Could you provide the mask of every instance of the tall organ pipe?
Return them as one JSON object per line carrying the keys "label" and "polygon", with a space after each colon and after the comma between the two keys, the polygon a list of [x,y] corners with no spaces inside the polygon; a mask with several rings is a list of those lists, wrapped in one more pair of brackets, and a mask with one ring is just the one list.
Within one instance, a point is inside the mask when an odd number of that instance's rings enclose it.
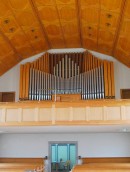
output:
{"label": "tall organ pipe", "polygon": [[[104,70],[104,63],[99,61],[94,62],[95,58],[86,56],[84,60],[82,56],[79,57],[78,54],[77,54],[72,53],[74,54],[70,54],[64,55],[65,54],[60,55],[56,59],[56,55],[52,55],[51,54],[52,64],[50,64],[50,68],[51,73],[47,72],[50,71],[46,68],[45,63],[45,62],[49,61],[45,58],[42,58],[42,64],[36,62],[32,65],[30,65],[29,73],[28,94],[28,99],[31,100],[50,100],[52,96],[52,94],[81,94],[81,98],[86,100],[87,99],[101,99],[105,98],[105,93],[106,87],[104,88],[105,79],[104,75],[106,74],[107,70]],[[84,67],[81,70],[81,62],[85,63]],[[42,65],[44,68],[43,72],[42,69]]]}

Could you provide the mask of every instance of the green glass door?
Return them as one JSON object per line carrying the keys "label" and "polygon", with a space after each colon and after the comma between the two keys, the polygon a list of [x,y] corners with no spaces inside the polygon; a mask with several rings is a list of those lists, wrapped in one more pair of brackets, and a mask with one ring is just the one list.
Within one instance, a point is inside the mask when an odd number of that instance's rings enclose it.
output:
{"label": "green glass door", "polygon": [[76,144],[70,143],[52,143],[51,146],[51,167],[52,171],[70,171],[72,168],[76,163]]}

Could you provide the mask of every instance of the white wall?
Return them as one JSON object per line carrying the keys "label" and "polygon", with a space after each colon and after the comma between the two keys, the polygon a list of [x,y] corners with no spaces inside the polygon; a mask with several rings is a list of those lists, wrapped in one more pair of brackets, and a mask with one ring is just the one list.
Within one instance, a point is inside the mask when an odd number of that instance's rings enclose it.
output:
{"label": "white wall", "polygon": [[43,157],[48,154],[48,142],[51,141],[77,141],[78,143],[78,155],[82,156],[83,157],[130,157],[130,134],[128,133],[88,133],[84,134],[78,133],[80,134],[76,134],[72,133],[74,134],[1,134],[0,137],[0,157]]}
{"label": "white wall", "polygon": [[17,65],[11,69],[10,70],[0,77],[0,92],[9,92],[13,91],[16,92],[15,99],[17,101],[18,101],[19,93],[19,82],[20,70],[19,66],[21,65]]}
{"label": "white wall", "polygon": [[[128,68],[124,65],[117,61],[113,58],[110,56],[105,55],[95,52],[90,51],[94,54],[94,55],[102,59],[105,59],[109,60],[114,61],[115,77],[115,82],[116,98],[119,99],[120,97],[120,89],[125,88],[130,88],[130,69]],[[44,53],[41,53],[37,55],[27,59],[23,61],[19,64],[17,65],[2,76],[0,78],[0,92],[9,91],[15,91],[16,93],[16,101],[18,101],[19,97],[19,68],[20,64],[27,63],[25,62],[32,61],[37,58],[41,56]],[[57,51],[60,52],[70,51],[70,49],[67,50],[65,49],[61,50],[52,50],[48,51],[51,52],[49,53]],[[77,51],[83,51],[83,49],[77,49]],[[72,49],[72,52],[76,51],[76,49]]]}
{"label": "white wall", "polygon": [[27,62],[31,62],[38,58],[42,56],[42,54],[44,54],[44,52],[39,54],[34,56],[33,56],[20,62],[19,64],[15,66],[3,75],[0,78],[0,92],[8,92],[12,91],[16,92],[15,99],[15,101],[18,101],[19,99],[19,80],[20,76],[19,78],[20,74],[20,64],[23,64]]}
{"label": "white wall", "polygon": [[120,89],[127,89],[129,88],[130,90],[130,68],[127,67],[119,62],[115,61],[114,64],[115,80],[115,89],[116,87],[115,92],[116,98],[119,99],[120,97]]}

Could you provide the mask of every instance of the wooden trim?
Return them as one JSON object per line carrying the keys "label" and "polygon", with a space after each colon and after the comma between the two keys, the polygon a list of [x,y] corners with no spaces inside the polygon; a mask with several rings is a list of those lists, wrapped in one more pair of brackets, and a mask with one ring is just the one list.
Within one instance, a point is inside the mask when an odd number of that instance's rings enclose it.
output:
{"label": "wooden trim", "polygon": [[[119,17],[118,22],[118,24],[116,28],[117,28],[115,34],[115,40],[113,42],[112,56],[115,57],[115,52],[117,45],[121,30],[121,28],[123,24],[123,20],[125,16],[126,15],[124,15],[127,2],[127,0],[122,0],[122,3]],[[118,60],[120,60],[119,58]]]}
{"label": "wooden trim", "polygon": [[87,106],[92,107],[100,107],[104,106],[109,107],[128,106],[130,106],[130,102],[129,98],[128,100],[117,100],[111,99],[107,99],[105,100],[83,100],[72,102],[60,102],[44,101],[28,101],[24,102],[26,101],[14,102],[4,103],[0,103],[0,108],[17,108],[22,107],[22,108],[26,107],[30,108],[37,107],[44,107],[49,108],[53,105],[55,105],[57,107],[65,107],[63,108],[70,107],[89,107]]}
{"label": "wooden trim", "polygon": [[45,122],[41,121],[35,122],[36,121],[32,122],[31,121],[29,122],[4,122],[4,121],[0,123],[0,127],[4,127],[6,126],[11,127],[20,126],[18,127],[23,126],[55,126],[53,125],[58,126],[80,126],[78,125],[83,126],[100,126],[109,125],[107,126],[114,125],[130,125],[130,121],[126,120],[120,121],[100,121],[102,120],[98,121],[77,121],[79,120],[75,121],[74,120],[72,121],[55,121],[55,122],[54,124],[52,120],[50,121],[43,121]]}
{"label": "wooden trim", "polygon": [[107,157],[99,158],[95,158],[91,157],[93,158],[85,157],[87,158],[84,157],[82,158],[83,164],[90,163],[130,163],[130,157]]}
{"label": "wooden trim", "polygon": [[109,172],[107,171],[112,172],[118,171],[122,172],[126,171],[128,172],[130,169],[130,163],[111,163],[107,162],[109,163],[91,163],[79,165],[77,165],[73,168],[73,172],[90,172],[88,171],[93,172],[98,171],[107,172],[105,171]]}
{"label": "wooden trim", "polygon": [[0,163],[43,163],[44,159],[45,158],[5,158],[1,157],[0,159]]}

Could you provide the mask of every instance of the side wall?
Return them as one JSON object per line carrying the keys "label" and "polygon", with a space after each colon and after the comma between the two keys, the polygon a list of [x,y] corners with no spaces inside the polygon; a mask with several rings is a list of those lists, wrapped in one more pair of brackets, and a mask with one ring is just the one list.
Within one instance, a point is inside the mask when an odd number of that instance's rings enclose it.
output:
{"label": "side wall", "polygon": [[20,69],[20,65],[17,65],[11,69],[10,70],[0,77],[0,92],[9,92],[14,91],[16,93],[15,96],[15,101],[18,101],[19,99],[19,83]]}
{"label": "side wall", "polygon": [[[98,53],[92,52],[94,55],[100,58],[114,61],[115,77],[115,85],[116,91],[115,96],[116,94],[116,99],[119,99],[120,97],[120,89],[125,88],[130,88],[130,69],[128,68],[124,65],[112,58],[113,57],[108,56]],[[19,64],[13,68],[6,73],[4,75],[0,77],[0,92],[9,91],[15,91],[16,93],[16,101],[20,100],[19,99],[19,68],[20,64]],[[21,62],[22,63],[24,63],[28,61],[32,61],[37,58],[41,56],[43,53],[40,54],[35,56],[34,56]]]}
{"label": "side wall", "polygon": [[17,65],[11,69],[3,75],[0,78],[0,92],[7,92],[14,91],[16,93],[15,100],[16,101],[20,100],[19,99],[19,84],[20,68],[20,64],[24,64],[24,63],[33,61],[38,58],[42,56],[42,54],[43,54],[45,53],[40,53],[40,54],[33,56],[30,58],[26,59],[22,61]]}
{"label": "side wall", "polygon": [[43,157],[47,155],[48,155],[48,142],[51,141],[77,141],[78,143],[78,155],[82,156],[83,157],[130,157],[130,134],[128,133],[88,133],[84,134],[79,133],[77,134],[72,133],[74,134],[0,134],[0,157]]}

